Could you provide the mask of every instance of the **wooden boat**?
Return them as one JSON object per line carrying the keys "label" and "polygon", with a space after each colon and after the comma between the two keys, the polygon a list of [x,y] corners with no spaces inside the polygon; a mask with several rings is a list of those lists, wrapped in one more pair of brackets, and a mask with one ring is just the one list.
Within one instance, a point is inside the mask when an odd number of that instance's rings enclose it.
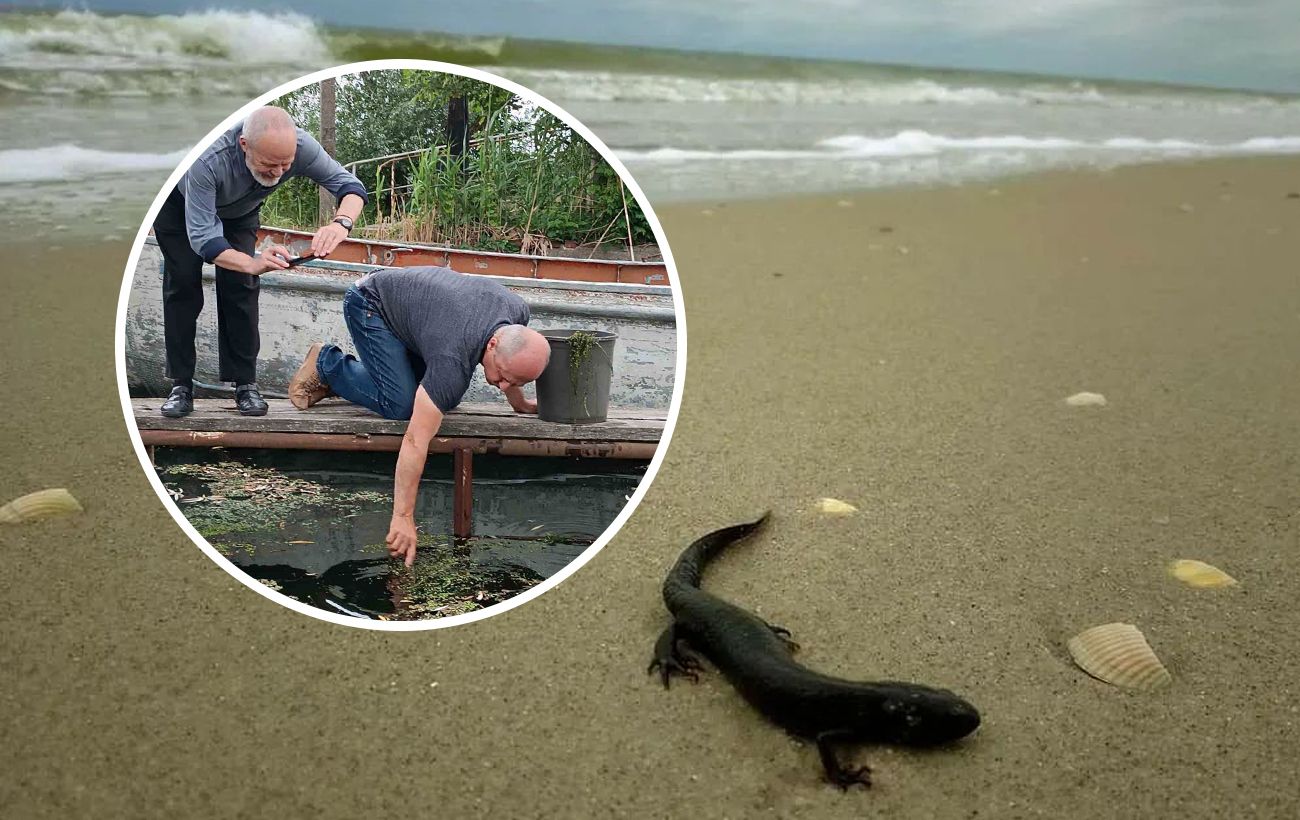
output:
{"label": "wooden boat", "polygon": [[[445,266],[461,272],[509,277],[670,286],[666,264],[661,261],[630,261],[544,256],[463,250],[439,246],[397,243],[349,237],[331,255],[331,261],[383,266]],[[281,228],[262,228],[259,232],[259,247],[268,244],[282,244],[304,253],[310,246],[313,233]]]}
{"label": "wooden boat", "polygon": [[[609,331],[617,334],[610,406],[668,411],[674,389],[678,339],[673,293],[664,264],[571,259],[462,251],[356,240],[351,240],[328,260],[314,260],[289,271],[265,275],[261,278],[259,383],[267,397],[282,397],[307,348],[315,341],[331,341],[353,350],[341,311],[341,298],[350,284],[366,272],[382,266],[443,265],[467,274],[488,276],[521,295],[531,308],[531,326],[539,330],[568,328]],[[162,302],[162,254],[151,235],[141,252],[131,286],[125,325],[126,373],[131,396],[162,396],[170,390],[170,381],[165,377]],[[205,265],[205,309],[199,317],[196,384],[214,386],[218,376],[214,268]],[[285,243],[301,254],[310,242],[310,234],[265,228],[259,244]],[[503,401],[500,392],[484,383],[481,368],[464,399],[466,403]]]}

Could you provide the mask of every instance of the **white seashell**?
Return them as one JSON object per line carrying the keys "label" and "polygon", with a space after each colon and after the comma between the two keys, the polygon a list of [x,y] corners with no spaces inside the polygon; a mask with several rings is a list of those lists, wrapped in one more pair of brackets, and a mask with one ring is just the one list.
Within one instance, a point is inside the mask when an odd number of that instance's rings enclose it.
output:
{"label": "white seashell", "polygon": [[14,524],[64,514],[82,512],[82,507],[66,489],[56,488],[36,492],[17,498],[0,508],[0,523]]}
{"label": "white seashell", "polygon": [[1118,687],[1140,690],[1150,690],[1169,683],[1172,679],[1170,674],[1159,660],[1141,632],[1132,624],[1112,623],[1094,627],[1068,640],[1068,649],[1076,664],[1090,675]]}
{"label": "white seashell", "polygon": [[1173,561],[1169,566],[1169,572],[1176,578],[1191,586],[1201,588],[1218,588],[1238,585],[1238,581],[1234,578],[1221,570],[1211,565],[1200,561],[1188,559]]}
{"label": "white seashell", "polygon": [[1107,406],[1107,401],[1104,395],[1097,393],[1085,392],[1081,392],[1070,396],[1065,399],[1066,404],[1073,407],[1092,406]]}
{"label": "white seashell", "polygon": [[816,509],[820,512],[827,515],[838,516],[850,515],[857,512],[858,508],[846,502],[831,498],[821,498],[816,505]]}

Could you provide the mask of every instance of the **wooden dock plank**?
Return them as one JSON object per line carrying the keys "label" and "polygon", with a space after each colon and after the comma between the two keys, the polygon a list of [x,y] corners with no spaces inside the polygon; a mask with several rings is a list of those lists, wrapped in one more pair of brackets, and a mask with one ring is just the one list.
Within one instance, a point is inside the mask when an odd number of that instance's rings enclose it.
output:
{"label": "wooden dock plank", "polygon": [[[161,398],[133,398],[131,402],[136,425],[141,430],[171,430],[175,431],[379,435],[402,436],[407,422],[387,420],[365,409],[338,399],[329,399],[305,411],[299,411],[284,399],[270,399],[267,416],[246,417],[239,414],[232,398],[195,399],[195,412],[181,419],[168,419],[159,413]],[[542,421],[536,416],[517,414],[504,402],[500,404],[465,404],[446,415],[438,434],[439,438],[481,438],[541,440],[575,442],[656,442],[662,437],[667,414],[641,408],[611,408],[606,422],[580,425],[561,424]]]}

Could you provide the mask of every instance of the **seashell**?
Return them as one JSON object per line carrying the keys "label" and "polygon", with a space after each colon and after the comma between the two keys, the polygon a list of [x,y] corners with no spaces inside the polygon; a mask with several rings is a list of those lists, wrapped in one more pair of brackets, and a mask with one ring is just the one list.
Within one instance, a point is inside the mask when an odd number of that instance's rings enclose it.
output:
{"label": "seashell", "polygon": [[823,514],[834,516],[843,516],[855,513],[859,510],[854,506],[838,499],[828,498],[822,498],[816,504],[816,509]]}
{"label": "seashell", "polygon": [[1070,396],[1065,399],[1066,404],[1073,407],[1092,406],[1107,406],[1107,401],[1104,395],[1097,393],[1085,392],[1081,392]]}
{"label": "seashell", "polygon": [[82,512],[82,507],[66,489],[56,488],[39,491],[17,498],[0,508],[0,523],[14,524],[64,514]]}
{"label": "seashell", "polygon": [[1211,565],[1200,561],[1187,559],[1173,561],[1169,566],[1169,572],[1176,578],[1191,586],[1201,588],[1218,588],[1238,585],[1238,581],[1234,578],[1221,570]]}
{"label": "seashell", "polygon": [[1076,664],[1090,675],[1118,687],[1139,690],[1151,690],[1170,682],[1173,678],[1157,657],[1140,630],[1131,624],[1113,623],[1093,627],[1068,640],[1068,649]]}

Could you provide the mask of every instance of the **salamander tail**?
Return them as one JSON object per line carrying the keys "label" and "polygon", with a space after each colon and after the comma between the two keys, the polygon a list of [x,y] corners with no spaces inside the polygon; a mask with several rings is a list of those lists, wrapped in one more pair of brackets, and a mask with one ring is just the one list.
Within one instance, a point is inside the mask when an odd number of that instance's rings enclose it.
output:
{"label": "salamander tail", "polygon": [[760,529],[769,520],[770,510],[755,521],[733,525],[709,533],[698,539],[685,549],[668,577],[668,584],[675,582],[698,587],[703,568],[719,553],[726,547]]}

